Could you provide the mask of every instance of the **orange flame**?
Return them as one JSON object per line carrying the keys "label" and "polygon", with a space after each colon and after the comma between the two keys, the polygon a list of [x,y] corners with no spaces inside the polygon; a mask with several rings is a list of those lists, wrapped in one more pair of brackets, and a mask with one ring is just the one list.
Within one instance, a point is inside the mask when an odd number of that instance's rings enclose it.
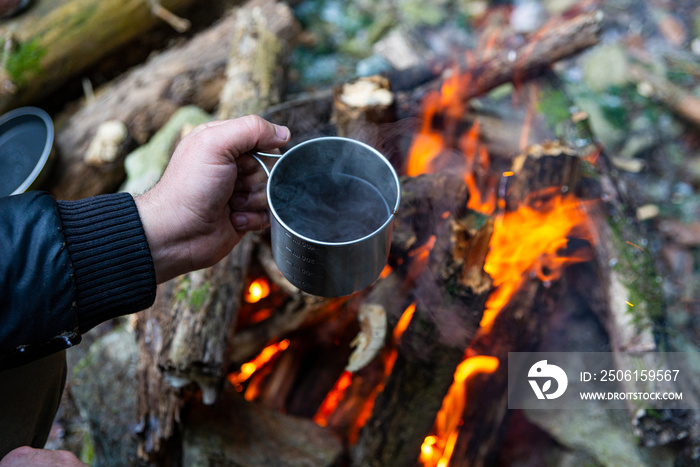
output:
{"label": "orange flame", "polygon": [[423,122],[420,130],[414,137],[408,155],[408,164],[406,168],[406,175],[413,177],[425,173],[432,172],[432,163],[440,154],[445,147],[445,143],[441,131],[433,130],[431,127],[433,117],[440,107],[440,96],[436,93],[429,93],[423,103],[424,107]]}
{"label": "orange flame", "polygon": [[468,208],[488,215],[494,211],[496,203],[496,194],[495,190],[490,190],[485,200],[482,200],[483,197],[481,191],[477,185],[476,173],[477,169],[481,172],[485,172],[489,169],[490,161],[486,147],[479,141],[480,129],[480,120],[477,119],[468,131],[459,140],[460,148],[466,159],[466,168],[463,174],[464,180],[468,188],[469,194]]}
{"label": "orange flame", "polygon": [[417,247],[409,252],[408,255],[412,260],[409,265],[408,269],[407,276],[415,280],[420,276],[427,267],[430,253],[434,246],[437,238],[435,235],[431,235],[428,239],[425,244]]}
{"label": "orange flame", "polygon": [[521,206],[516,211],[503,213],[496,220],[484,269],[493,278],[495,290],[489,297],[481,323],[482,331],[489,331],[496,315],[518,289],[528,273],[534,273],[543,281],[551,281],[557,279],[565,267],[571,264],[589,260],[590,254],[589,250],[575,252],[567,257],[559,253],[568,246],[568,236],[577,236],[591,241],[590,235],[580,229],[587,224],[586,203],[571,196],[556,196],[540,207],[532,207],[527,203]]}
{"label": "orange flame", "polygon": [[249,303],[255,303],[268,296],[270,292],[270,287],[268,282],[265,277],[261,277],[256,279],[251,283],[247,289],[244,294],[244,300]]}
{"label": "orange flame", "polygon": [[458,428],[461,423],[461,417],[465,408],[467,397],[467,380],[473,375],[479,373],[485,373],[489,374],[495,372],[499,365],[499,361],[496,357],[488,356],[474,356],[465,359],[456,369],[453,382],[446,396],[443,400],[443,404],[436,418],[435,425],[435,435],[427,436],[421,448],[420,461],[425,466],[447,467],[458,437]]}
{"label": "orange flame", "polygon": [[393,338],[395,342],[398,342],[400,338],[408,326],[412,318],[417,304],[413,303],[409,305],[402,315],[394,328],[393,333]]}

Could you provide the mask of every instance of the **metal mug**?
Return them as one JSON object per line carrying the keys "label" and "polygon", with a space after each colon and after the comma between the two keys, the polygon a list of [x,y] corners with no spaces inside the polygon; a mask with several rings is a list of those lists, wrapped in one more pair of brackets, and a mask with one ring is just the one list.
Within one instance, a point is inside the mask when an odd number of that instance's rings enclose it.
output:
{"label": "metal mug", "polygon": [[[391,242],[393,222],[400,200],[400,185],[398,177],[388,160],[377,150],[359,141],[341,137],[322,137],[306,141],[280,155],[257,152],[251,154],[263,167],[268,176],[267,197],[271,215],[271,244],[276,264],[286,279],[301,290],[313,295],[332,297],[349,295],[365,288],[376,280],[386,264]],[[266,166],[260,156],[279,158],[270,171]]]}

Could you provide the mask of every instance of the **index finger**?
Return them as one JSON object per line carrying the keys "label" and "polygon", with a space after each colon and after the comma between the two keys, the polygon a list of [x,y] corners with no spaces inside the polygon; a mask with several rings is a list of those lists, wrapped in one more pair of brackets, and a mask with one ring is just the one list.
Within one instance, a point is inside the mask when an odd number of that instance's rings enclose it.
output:
{"label": "index finger", "polygon": [[207,136],[207,140],[212,142],[230,154],[235,158],[239,155],[250,151],[254,149],[267,150],[278,148],[287,143],[290,137],[290,132],[287,127],[274,124],[256,115],[250,115],[231,120],[226,120],[206,123],[196,128],[192,133],[201,133],[201,137]]}

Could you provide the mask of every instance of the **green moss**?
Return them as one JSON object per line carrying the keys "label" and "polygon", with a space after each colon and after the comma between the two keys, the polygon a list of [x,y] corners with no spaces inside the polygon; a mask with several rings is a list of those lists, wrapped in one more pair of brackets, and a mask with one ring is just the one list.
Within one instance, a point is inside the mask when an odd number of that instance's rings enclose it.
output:
{"label": "green moss", "polygon": [[23,84],[27,81],[26,74],[39,74],[42,70],[40,62],[47,52],[46,47],[40,47],[38,37],[28,42],[21,43],[13,53],[6,60],[5,68],[14,82],[19,85]]}
{"label": "green moss", "polygon": [[175,299],[176,303],[182,303],[186,302],[189,307],[193,309],[201,308],[210,295],[211,287],[209,283],[207,282],[196,288],[192,288],[191,280],[187,277],[183,277],[177,285],[177,290],[175,293]]}
{"label": "green moss", "polygon": [[619,256],[613,268],[616,271],[629,292],[628,301],[634,306],[629,306],[627,312],[631,315],[633,323],[640,329],[645,327],[654,322],[659,322],[663,317],[663,301],[660,283],[653,259],[647,249],[643,250],[634,246],[644,244],[639,239],[626,237],[625,219],[621,216],[610,217],[608,222],[613,232],[613,237]]}
{"label": "green moss", "polygon": [[570,120],[571,115],[568,109],[572,106],[569,99],[563,91],[550,87],[546,87],[543,91],[540,99],[537,104],[537,110],[544,115],[547,122],[550,128],[556,129],[561,122]]}
{"label": "green moss", "polygon": [[94,461],[94,447],[89,431],[85,431],[84,434],[83,441],[80,454],[80,460],[84,463],[91,465]]}
{"label": "green moss", "polygon": [[188,295],[188,292],[191,282],[189,278],[185,276],[185,277],[181,279],[177,285],[177,290],[175,294],[175,299],[176,303],[180,303],[185,301]]}
{"label": "green moss", "polygon": [[74,379],[84,368],[86,368],[92,364],[92,357],[90,353],[88,351],[88,354],[84,357],[78,361],[72,369],[72,375]]}
{"label": "green moss", "polygon": [[200,308],[210,295],[210,283],[205,283],[198,288],[190,292],[189,303],[191,307],[195,309]]}

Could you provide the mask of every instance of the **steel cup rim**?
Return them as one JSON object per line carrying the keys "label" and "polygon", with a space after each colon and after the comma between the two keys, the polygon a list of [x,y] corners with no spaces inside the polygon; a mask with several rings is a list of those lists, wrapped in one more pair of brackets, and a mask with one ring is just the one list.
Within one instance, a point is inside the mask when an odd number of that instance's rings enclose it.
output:
{"label": "steel cup rim", "polygon": [[[362,243],[367,240],[374,237],[386,229],[393,221],[398,210],[401,196],[400,182],[397,174],[393,167],[386,157],[376,149],[369,145],[360,141],[349,138],[337,136],[325,136],[311,139],[298,144],[284,153],[273,166],[269,174],[267,182],[266,191],[270,212],[275,219],[285,230],[294,235],[299,239],[314,245],[320,245],[330,247],[339,247]],[[274,174],[276,170],[287,156],[294,151],[307,145],[319,143],[332,140],[339,141],[360,146],[369,151],[380,159],[388,168],[396,185],[397,192],[396,201],[392,210],[384,223],[372,232],[360,238],[342,242],[326,242],[310,238],[300,234],[283,222],[279,215],[276,211],[271,200],[271,187]]]}

